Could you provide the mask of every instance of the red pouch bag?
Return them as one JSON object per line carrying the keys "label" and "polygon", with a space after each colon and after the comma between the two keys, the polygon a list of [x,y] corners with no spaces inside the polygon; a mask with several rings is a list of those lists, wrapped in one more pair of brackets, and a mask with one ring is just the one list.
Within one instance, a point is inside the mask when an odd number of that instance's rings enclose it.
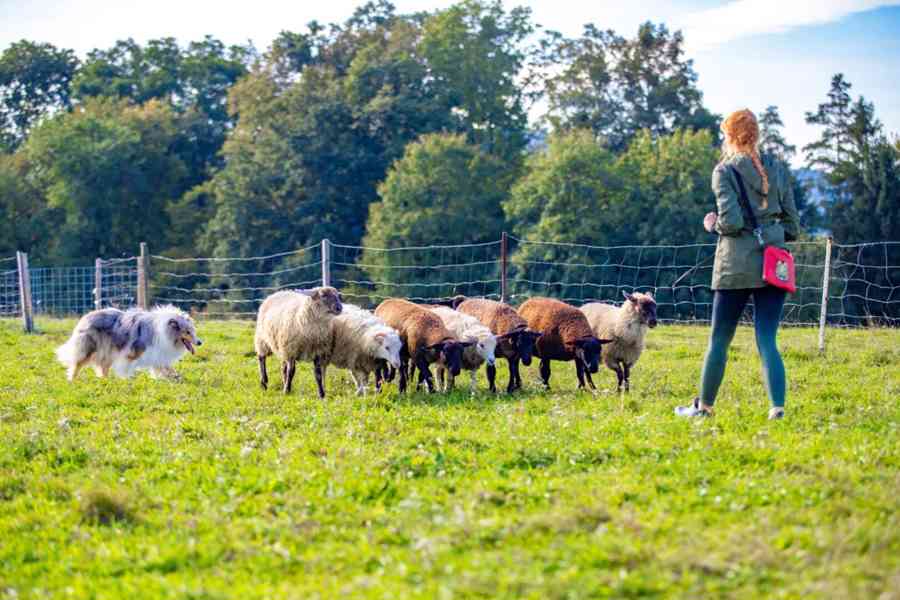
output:
{"label": "red pouch bag", "polygon": [[773,246],[767,246],[763,239],[762,232],[748,198],[742,177],[734,167],[730,168],[739,184],[739,196],[742,207],[753,229],[753,233],[763,250],[763,268],[762,279],[768,284],[791,293],[796,293],[795,260],[788,250]]}

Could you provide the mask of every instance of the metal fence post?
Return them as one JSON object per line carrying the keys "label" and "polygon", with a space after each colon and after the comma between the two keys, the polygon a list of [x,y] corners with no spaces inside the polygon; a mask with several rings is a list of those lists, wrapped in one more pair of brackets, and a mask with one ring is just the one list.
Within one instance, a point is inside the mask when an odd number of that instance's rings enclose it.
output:
{"label": "metal fence post", "polygon": [[25,332],[30,333],[34,332],[33,312],[30,277],[28,261],[28,257],[26,253],[17,251],[17,263],[19,287],[20,303],[24,328]]}
{"label": "metal fence post", "polygon": [[331,286],[331,270],[330,241],[324,238],[321,242],[321,257],[322,279],[322,286]]}
{"label": "metal fence post", "polygon": [[501,264],[500,278],[501,288],[501,302],[506,303],[509,297],[508,292],[508,234],[504,231],[501,236],[501,243],[500,248],[501,254],[500,258]]}
{"label": "metal fence post", "polygon": [[98,257],[95,259],[94,278],[95,282],[94,291],[94,305],[96,310],[102,309],[102,259]]}
{"label": "metal fence post", "polygon": [[137,288],[136,292],[137,298],[137,303],[139,307],[146,310],[149,304],[148,285],[148,265],[149,257],[147,244],[143,242],[140,245],[140,254],[138,258],[137,269]]}
{"label": "metal fence post", "polygon": [[822,298],[820,308],[819,333],[818,347],[820,352],[825,353],[825,333],[827,318],[829,291],[829,287],[831,268],[831,260],[833,240],[830,235],[826,239],[825,262],[824,266],[822,288]]}

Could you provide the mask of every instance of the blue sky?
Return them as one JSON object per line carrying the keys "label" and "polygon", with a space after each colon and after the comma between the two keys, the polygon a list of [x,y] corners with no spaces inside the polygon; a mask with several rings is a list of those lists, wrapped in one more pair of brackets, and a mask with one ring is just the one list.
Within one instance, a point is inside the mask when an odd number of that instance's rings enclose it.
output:
{"label": "blue sky", "polygon": [[[685,33],[689,56],[693,58],[707,105],[718,114],[745,107],[758,111],[770,104],[778,105],[786,125],[786,137],[798,147],[816,138],[816,130],[804,123],[804,114],[824,100],[832,74],[842,71],[853,85],[854,96],[861,94],[875,103],[877,114],[890,134],[900,132],[900,0],[590,0],[505,0],[505,4],[531,6],[536,23],[575,36],[588,21],[630,36],[642,21],[662,22]],[[301,29],[311,19],[327,22],[344,20],[360,2],[336,0],[326,2],[259,0],[238,2],[205,0],[159,0],[142,3],[101,0],[60,1],[56,0],[0,0],[0,49],[23,37],[74,49],[82,57],[93,47],[110,47],[117,39],[132,37],[139,41],[170,35],[185,41],[211,34],[230,44],[251,40],[263,50],[281,29]],[[399,11],[431,10],[452,4],[447,0],[393,0]]]}

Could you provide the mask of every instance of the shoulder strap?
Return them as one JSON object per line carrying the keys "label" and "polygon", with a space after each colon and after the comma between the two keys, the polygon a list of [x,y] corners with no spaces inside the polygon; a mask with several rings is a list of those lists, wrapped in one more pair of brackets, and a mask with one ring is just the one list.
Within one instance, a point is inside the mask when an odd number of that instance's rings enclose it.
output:
{"label": "shoulder strap", "polygon": [[732,166],[729,168],[736,179],[738,183],[739,191],[739,199],[742,209],[750,224],[754,235],[761,246],[765,246],[762,236],[762,232],[748,197],[743,179],[737,169]]}

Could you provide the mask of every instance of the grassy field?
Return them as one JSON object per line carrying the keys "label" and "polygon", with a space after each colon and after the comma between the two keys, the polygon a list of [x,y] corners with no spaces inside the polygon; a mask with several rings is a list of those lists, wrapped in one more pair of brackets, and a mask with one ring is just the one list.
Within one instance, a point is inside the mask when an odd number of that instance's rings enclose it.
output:
{"label": "grassy field", "polygon": [[[16,321],[0,321],[0,599],[25,598],[639,598],[900,598],[900,331],[833,331],[827,358],[818,356],[814,330],[786,330],[781,338],[789,376],[788,419],[770,423],[750,329],[739,331],[715,419],[689,422],[673,418],[672,407],[693,397],[707,329],[664,326],[652,332],[648,350],[635,370],[631,395],[577,393],[572,365],[555,364],[552,393],[538,391],[536,365],[524,371],[526,393],[512,397],[468,394],[398,396],[394,388],[364,399],[351,395],[347,375],[332,370],[327,401],[316,400],[310,366],[300,365],[293,396],[258,389],[250,323],[200,322],[203,348],[180,364],[183,383],[156,382],[143,374],[131,381],[98,379],[88,370],[71,386],[52,356],[73,322],[42,320],[40,335],[23,336]],[[615,377],[607,370],[598,379],[608,391]]]}

